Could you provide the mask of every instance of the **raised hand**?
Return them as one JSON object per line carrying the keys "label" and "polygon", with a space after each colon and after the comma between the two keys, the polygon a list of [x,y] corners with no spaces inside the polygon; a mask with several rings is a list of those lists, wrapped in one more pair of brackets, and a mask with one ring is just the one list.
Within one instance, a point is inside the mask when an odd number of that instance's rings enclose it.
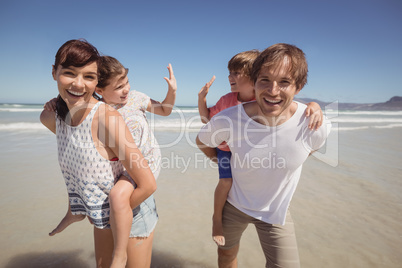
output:
{"label": "raised hand", "polygon": [[213,83],[215,79],[215,76],[213,76],[209,82],[204,85],[201,89],[198,94],[199,98],[205,98],[208,93],[209,89]]}
{"label": "raised hand", "polygon": [[169,63],[168,67],[167,67],[169,71],[169,78],[165,77],[164,78],[168,84],[168,91],[172,91],[176,92],[177,88],[177,84],[176,79],[174,75],[172,65]]}

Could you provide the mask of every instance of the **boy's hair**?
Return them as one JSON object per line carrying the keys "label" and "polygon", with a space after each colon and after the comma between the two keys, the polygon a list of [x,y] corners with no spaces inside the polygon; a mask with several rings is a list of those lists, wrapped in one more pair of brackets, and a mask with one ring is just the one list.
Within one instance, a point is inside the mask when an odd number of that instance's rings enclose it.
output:
{"label": "boy's hair", "polygon": [[289,44],[279,43],[269,47],[260,53],[260,54],[254,62],[250,78],[255,83],[262,68],[265,67],[272,68],[276,68],[280,67],[284,59],[288,58],[290,62],[289,67],[289,71],[293,79],[295,79],[296,87],[301,90],[307,82],[308,65],[303,51],[295,46]]}
{"label": "boy's hair", "polygon": [[110,81],[111,78],[120,75],[124,77],[127,76],[129,69],[124,67],[116,58],[109,56],[101,56],[100,60],[99,71],[99,77],[97,87],[100,88],[104,88],[109,85]]}
{"label": "boy's hair", "polygon": [[228,68],[229,72],[240,71],[242,71],[246,76],[250,77],[251,72],[254,60],[256,59],[260,52],[259,51],[254,49],[255,50],[252,50],[241,52],[232,57],[228,63]]}

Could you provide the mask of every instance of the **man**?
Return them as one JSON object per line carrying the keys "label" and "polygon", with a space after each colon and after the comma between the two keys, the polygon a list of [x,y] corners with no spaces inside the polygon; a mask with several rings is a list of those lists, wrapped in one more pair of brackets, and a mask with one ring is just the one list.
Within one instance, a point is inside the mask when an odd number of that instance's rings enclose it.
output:
{"label": "man", "polygon": [[323,126],[316,131],[310,130],[304,111],[306,105],[292,101],[307,82],[307,64],[303,51],[293,45],[283,44],[276,44],[263,51],[255,60],[251,75],[255,90],[256,101],[243,104],[226,109],[212,118],[210,122],[203,127],[197,137],[197,145],[211,160],[216,157],[214,148],[226,140],[232,153],[231,163],[233,179],[233,184],[223,211],[223,231],[226,243],[218,248],[218,259],[219,267],[237,267],[237,256],[241,235],[249,223],[253,223],[256,227],[261,245],[266,259],[266,267],[300,267],[299,258],[293,223],[288,208],[299,180],[303,163],[312,152],[319,149],[325,142],[330,130],[330,123],[324,119]]}

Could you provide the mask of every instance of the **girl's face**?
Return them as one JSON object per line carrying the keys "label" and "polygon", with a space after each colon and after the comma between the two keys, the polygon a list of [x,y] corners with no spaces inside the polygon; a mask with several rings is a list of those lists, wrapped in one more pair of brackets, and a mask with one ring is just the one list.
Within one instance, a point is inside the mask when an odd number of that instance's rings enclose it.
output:
{"label": "girl's face", "polygon": [[72,66],[64,67],[60,65],[55,69],[53,68],[52,74],[55,81],[57,81],[58,89],[59,93],[61,97],[66,103],[69,109],[89,102],[95,90],[95,88],[98,82],[97,69],[97,62],[93,62],[81,67],[76,67]]}
{"label": "girl's face", "polygon": [[96,91],[99,95],[101,95],[104,101],[108,104],[117,104],[124,105],[127,103],[128,99],[128,94],[130,90],[130,86],[127,75],[123,75],[121,76],[117,76],[113,78],[111,78],[109,83],[106,87],[102,88],[97,88]]}

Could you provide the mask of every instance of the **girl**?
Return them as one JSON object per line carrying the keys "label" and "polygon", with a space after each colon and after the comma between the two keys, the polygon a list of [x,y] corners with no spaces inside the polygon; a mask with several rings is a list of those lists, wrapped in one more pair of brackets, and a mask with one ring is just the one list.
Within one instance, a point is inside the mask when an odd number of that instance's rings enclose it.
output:
{"label": "girl", "polygon": [[[170,115],[175,102],[177,87],[171,64],[168,65],[169,73],[169,79],[164,77],[168,84],[168,91],[166,97],[161,103],[150,98],[146,95],[135,90],[130,91],[130,86],[127,75],[128,71],[117,59],[109,56],[103,56],[101,59],[102,63],[100,69],[100,78],[96,90],[97,93],[102,96],[102,100],[113,107],[118,110],[123,117],[132,135],[136,144],[143,155],[156,179],[160,170],[161,154],[156,140],[149,126],[146,118],[145,111],[164,116]],[[124,252],[127,247],[129,236],[139,239],[146,239],[148,243],[152,243],[153,231],[158,220],[156,210],[155,202],[153,196],[144,201],[142,205],[132,210],[130,206],[130,196],[134,188],[130,183],[130,177],[126,176],[120,178],[111,191],[109,196],[111,204],[111,226],[115,241],[115,249],[114,256],[117,256],[118,252]],[[146,268],[150,266],[151,256],[151,251],[149,251],[147,260],[148,260]]]}

